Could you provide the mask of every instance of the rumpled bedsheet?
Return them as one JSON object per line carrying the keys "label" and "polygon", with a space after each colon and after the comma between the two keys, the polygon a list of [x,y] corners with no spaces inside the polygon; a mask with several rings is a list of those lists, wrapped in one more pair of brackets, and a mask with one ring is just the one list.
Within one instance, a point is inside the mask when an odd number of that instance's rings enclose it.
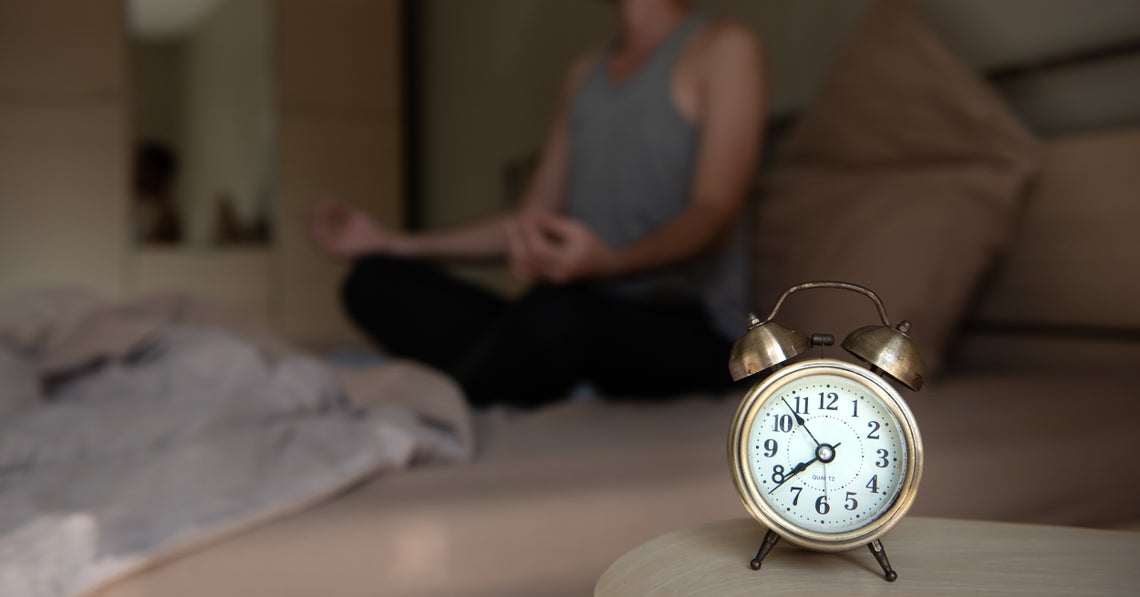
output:
{"label": "rumpled bedsheet", "polygon": [[410,363],[396,362],[379,368],[335,369],[240,321],[214,305],[175,295],[112,305],[79,290],[55,289],[25,293],[0,301],[0,595],[65,596],[88,592],[174,552],[312,504],[379,472],[399,470],[420,462],[453,462],[468,459],[473,451],[470,415],[458,389],[442,375]]}

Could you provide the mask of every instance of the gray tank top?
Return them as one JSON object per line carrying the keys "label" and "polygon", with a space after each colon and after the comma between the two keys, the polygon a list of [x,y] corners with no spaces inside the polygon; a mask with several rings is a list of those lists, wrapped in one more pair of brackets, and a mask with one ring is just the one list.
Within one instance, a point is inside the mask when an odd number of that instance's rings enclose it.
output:
{"label": "gray tank top", "polygon": [[[638,71],[619,83],[611,80],[606,71],[610,50],[603,51],[570,103],[569,117],[570,163],[566,214],[589,225],[611,246],[620,247],[644,237],[678,215],[689,202],[700,131],[682,117],[673,102],[670,83],[674,67],[685,43],[704,20],[693,14],[673,30]],[[678,265],[603,283],[604,289],[624,296],[661,302],[702,302],[717,329],[727,338],[734,339],[744,331],[748,301],[747,246],[745,219],[741,217],[730,240],[711,253]]]}

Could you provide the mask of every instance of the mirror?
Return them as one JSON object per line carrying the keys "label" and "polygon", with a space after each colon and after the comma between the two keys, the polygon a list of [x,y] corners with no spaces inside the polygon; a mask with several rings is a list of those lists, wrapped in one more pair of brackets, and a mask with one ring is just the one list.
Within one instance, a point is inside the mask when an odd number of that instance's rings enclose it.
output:
{"label": "mirror", "polygon": [[131,140],[134,159],[131,239],[138,245],[224,246],[268,243],[274,191],[275,130],[271,0],[127,0],[131,89]]}

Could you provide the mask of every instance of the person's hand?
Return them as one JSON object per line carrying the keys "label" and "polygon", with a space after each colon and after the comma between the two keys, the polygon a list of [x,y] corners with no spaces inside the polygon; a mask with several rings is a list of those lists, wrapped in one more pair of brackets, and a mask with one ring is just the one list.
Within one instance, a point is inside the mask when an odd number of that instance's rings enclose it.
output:
{"label": "person's hand", "polygon": [[523,214],[507,219],[504,225],[504,231],[507,241],[507,263],[514,276],[525,284],[534,283],[539,277],[537,273],[533,255],[523,237],[524,221],[528,227],[531,216]]}
{"label": "person's hand", "polygon": [[609,246],[591,229],[580,221],[551,214],[522,215],[507,223],[508,258],[512,271],[524,281],[539,280],[555,284],[565,284],[584,279],[614,275],[616,265],[616,252]]}
{"label": "person's hand", "polygon": [[308,221],[309,236],[318,249],[330,257],[341,259],[350,259],[369,253],[390,252],[395,238],[394,234],[378,225],[375,220],[360,210],[352,208],[337,200],[324,200],[316,206],[310,214]]}

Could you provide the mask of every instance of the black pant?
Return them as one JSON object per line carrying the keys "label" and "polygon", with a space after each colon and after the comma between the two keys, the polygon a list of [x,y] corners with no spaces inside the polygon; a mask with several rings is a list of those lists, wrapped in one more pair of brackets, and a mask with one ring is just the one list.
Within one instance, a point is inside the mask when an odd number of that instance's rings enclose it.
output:
{"label": "black pant", "polygon": [[452,277],[426,263],[368,255],[357,260],[343,287],[343,301],[349,315],[372,339],[394,353],[428,363],[453,375],[475,406],[503,403],[530,408],[563,398],[579,381],[587,381],[608,395],[624,397],[661,397],[696,391],[714,391],[727,388],[732,383],[726,366],[732,342],[715,332],[701,304],[661,305],[615,297],[587,285],[541,286],[514,302]]}

